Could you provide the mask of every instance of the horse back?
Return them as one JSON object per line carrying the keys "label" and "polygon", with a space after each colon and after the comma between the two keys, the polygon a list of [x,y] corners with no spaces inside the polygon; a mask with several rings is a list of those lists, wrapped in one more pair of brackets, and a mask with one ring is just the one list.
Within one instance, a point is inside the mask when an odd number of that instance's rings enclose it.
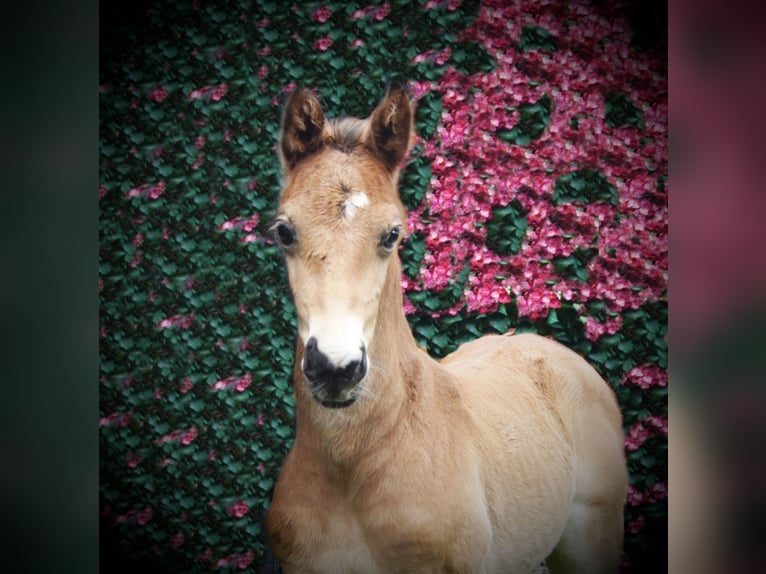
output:
{"label": "horse back", "polygon": [[582,357],[559,343],[534,334],[484,336],[465,344],[440,362],[455,380],[463,403],[471,418],[476,435],[473,442],[478,445],[488,507],[493,509],[494,553],[489,559],[497,564],[511,563],[514,553],[545,557],[553,549],[567,522],[572,504],[576,502],[622,504],[626,482],[621,417],[613,390]]}

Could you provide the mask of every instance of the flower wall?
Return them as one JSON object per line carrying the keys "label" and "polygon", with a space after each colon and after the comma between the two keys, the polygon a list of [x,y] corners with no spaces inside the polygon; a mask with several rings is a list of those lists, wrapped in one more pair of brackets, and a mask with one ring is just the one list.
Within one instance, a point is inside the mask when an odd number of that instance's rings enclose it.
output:
{"label": "flower wall", "polygon": [[626,509],[625,571],[639,572],[665,554],[667,506],[667,69],[664,50],[635,48],[624,7],[577,2],[438,1],[367,3],[351,2],[283,3],[233,2],[160,3],[102,52],[100,122],[100,505],[103,528],[119,551],[180,572],[257,569],[263,559],[260,525],[280,463],[294,436],[290,374],[296,325],[278,251],[265,234],[281,186],[275,147],[284,97],[298,84],[315,90],[329,115],[367,115],[382,96],[387,79],[407,79],[417,102],[417,140],[399,184],[409,214],[407,239],[401,250],[406,311],[416,337],[437,358],[480,334],[516,329],[549,335],[582,353],[614,388],[623,410],[630,483]]}

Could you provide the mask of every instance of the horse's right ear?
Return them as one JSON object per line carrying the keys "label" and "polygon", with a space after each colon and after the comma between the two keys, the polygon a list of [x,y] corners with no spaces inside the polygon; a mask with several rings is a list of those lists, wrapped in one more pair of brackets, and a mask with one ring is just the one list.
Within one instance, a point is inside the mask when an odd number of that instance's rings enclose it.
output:
{"label": "horse's right ear", "polygon": [[299,88],[291,94],[286,105],[283,118],[280,141],[280,148],[283,171],[286,173],[295,167],[300,160],[319,150],[323,143],[322,134],[325,123],[325,116],[317,99],[314,95],[301,88]]}

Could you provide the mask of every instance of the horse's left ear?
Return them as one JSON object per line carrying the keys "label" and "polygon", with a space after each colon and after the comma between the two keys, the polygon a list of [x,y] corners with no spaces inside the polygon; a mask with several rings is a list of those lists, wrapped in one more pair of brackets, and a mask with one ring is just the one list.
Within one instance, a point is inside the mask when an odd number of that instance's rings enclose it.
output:
{"label": "horse's left ear", "polygon": [[386,166],[392,172],[398,169],[409,150],[413,137],[413,106],[410,99],[410,95],[405,85],[398,84],[390,86],[383,100],[373,112],[370,118],[370,136],[368,142],[368,146],[371,150]]}

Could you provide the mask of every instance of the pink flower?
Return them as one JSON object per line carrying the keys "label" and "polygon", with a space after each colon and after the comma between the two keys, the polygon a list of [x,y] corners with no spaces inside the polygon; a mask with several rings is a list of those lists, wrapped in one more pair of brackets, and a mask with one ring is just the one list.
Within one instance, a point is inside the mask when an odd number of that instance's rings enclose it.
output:
{"label": "pink flower", "polygon": [[323,52],[329,49],[333,45],[333,40],[329,36],[325,36],[318,39],[314,44],[314,48],[318,50]]}
{"label": "pink flower", "polygon": [[202,553],[199,556],[200,561],[204,562],[208,562],[212,559],[213,553],[212,549],[208,548]]}
{"label": "pink flower", "polygon": [[634,487],[632,483],[628,485],[627,499],[627,503],[632,506],[639,506],[644,502],[645,498],[644,494]]}
{"label": "pink flower", "polygon": [[313,20],[318,21],[316,22],[322,23],[326,22],[332,15],[331,10],[326,6],[321,6],[314,11],[312,15]]}
{"label": "pink flower", "polygon": [[225,95],[227,93],[228,85],[227,83],[223,83],[215,88],[209,98],[213,101],[220,101]]}
{"label": "pink flower", "polygon": [[140,197],[148,197],[151,199],[156,199],[161,196],[165,189],[166,183],[162,181],[154,185],[148,184],[144,184],[133,188],[124,194],[127,198]]}
{"label": "pink flower", "polygon": [[653,428],[658,432],[663,435],[667,436],[668,432],[668,420],[667,418],[651,415],[642,420],[643,423]]}
{"label": "pink flower", "polygon": [[631,534],[638,534],[643,528],[645,524],[646,520],[645,515],[641,515],[627,524],[626,531]]}
{"label": "pink flower", "polygon": [[132,419],[133,415],[132,411],[128,411],[127,413],[114,413],[110,415],[106,416],[100,418],[99,423],[99,427],[110,426],[118,426],[122,428],[126,428]]}
{"label": "pink flower", "polygon": [[252,375],[249,372],[241,377],[233,376],[217,381],[211,385],[211,390],[221,390],[233,388],[238,392],[242,392],[250,386],[252,379]]}
{"label": "pink flower", "polygon": [[185,377],[182,381],[179,386],[179,390],[181,394],[185,394],[191,390],[193,386],[193,384],[190,378],[189,377]]}
{"label": "pink flower", "polygon": [[195,313],[192,313],[187,315],[176,315],[161,320],[155,325],[159,329],[177,327],[181,329],[186,329],[190,328],[194,321]]}
{"label": "pink flower", "polygon": [[145,525],[151,519],[153,515],[153,511],[151,507],[146,507],[138,516],[136,520],[137,524],[141,525]]}
{"label": "pink flower", "polygon": [[253,551],[248,551],[238,559],[237,564],[237,568],[241,570],[247,569],[249,565],[253,562],[255,555]]}
{"label": "pink flower", "polygon": [[650,487],[648,493],[648,497],[651,502],[654,502],[667,499],[668,495],[668,485],[667,481],[662,481],[654,484]]}
{"label": "pink flower", "polygon": [[237,518],[241,518],[246,515],[249,510],[249,507],[245,501],[241,500],[229,507],[229,514]]}
{"label": "pink flower", "polygon": [[375,9],[374,5],[362,9],[358,9],[349,16],[349,19],[353,20],[360,19],[365,17]]}
{"label": "pink flower", "polygon": [[376,10],[373,19],[376,21],[383,21],[388,15],[390,11],[391,7],[390,3],[386,3]]}
{"label": "pink flower", "polygon": [[242,392],[247,389],[250,385],[252,378],[252,374],[248,373],[241,378],[239,380],[235,386],[235,390],[238,392]]}
{"label": "pink flower", "polygon": [[179,532],[171,537],[170,542],[170,546],[175,549],[179,548],[183,544],[185,536],[184,536],[183,532]]}
{"label": "pink flower", "polygon": [[197,427],[193,425],[193,427],[183,434],[180,440],[180,444],[187,446],[193,442],[196,438],[198,431]]}
{"label": "pink flower", "polygon": [[149,98],[158,103],[164,101],[168,96],[168,90],[163,86],[155,88],[150,92]]}
{"label": "pink flower", "polygon": [[626,450],[631,451],[637,450],[651,435],[650,431],[644,427],[642,423],[639,422],[632,425],[625,440],[625,446]]}
{"label": "pink flower", "polygon": [[156,199],[160,197],[164,192],[167,184],[163,181],[161,181],[153,187],[149,193],[149,199]]}
{"label": "pink flower", "polygon": [[203,87],[205,88],[196,89],[191,92],[186,96],[188,100],[198,99],[204,97],[211,89],[207,87]]}
{"label": "pink flower", "polygon": [[196,138],[195,143],[195,147],[198,149],[202,149],[203,146],[204,148],[205,140],[205,136],[201,135]]}
{"label": "pink flower", "polygon": [[130,468],[136,468],[142,462],[142,458],[134,453],[130,451],[127,456],[125,461],[126,465]]}

